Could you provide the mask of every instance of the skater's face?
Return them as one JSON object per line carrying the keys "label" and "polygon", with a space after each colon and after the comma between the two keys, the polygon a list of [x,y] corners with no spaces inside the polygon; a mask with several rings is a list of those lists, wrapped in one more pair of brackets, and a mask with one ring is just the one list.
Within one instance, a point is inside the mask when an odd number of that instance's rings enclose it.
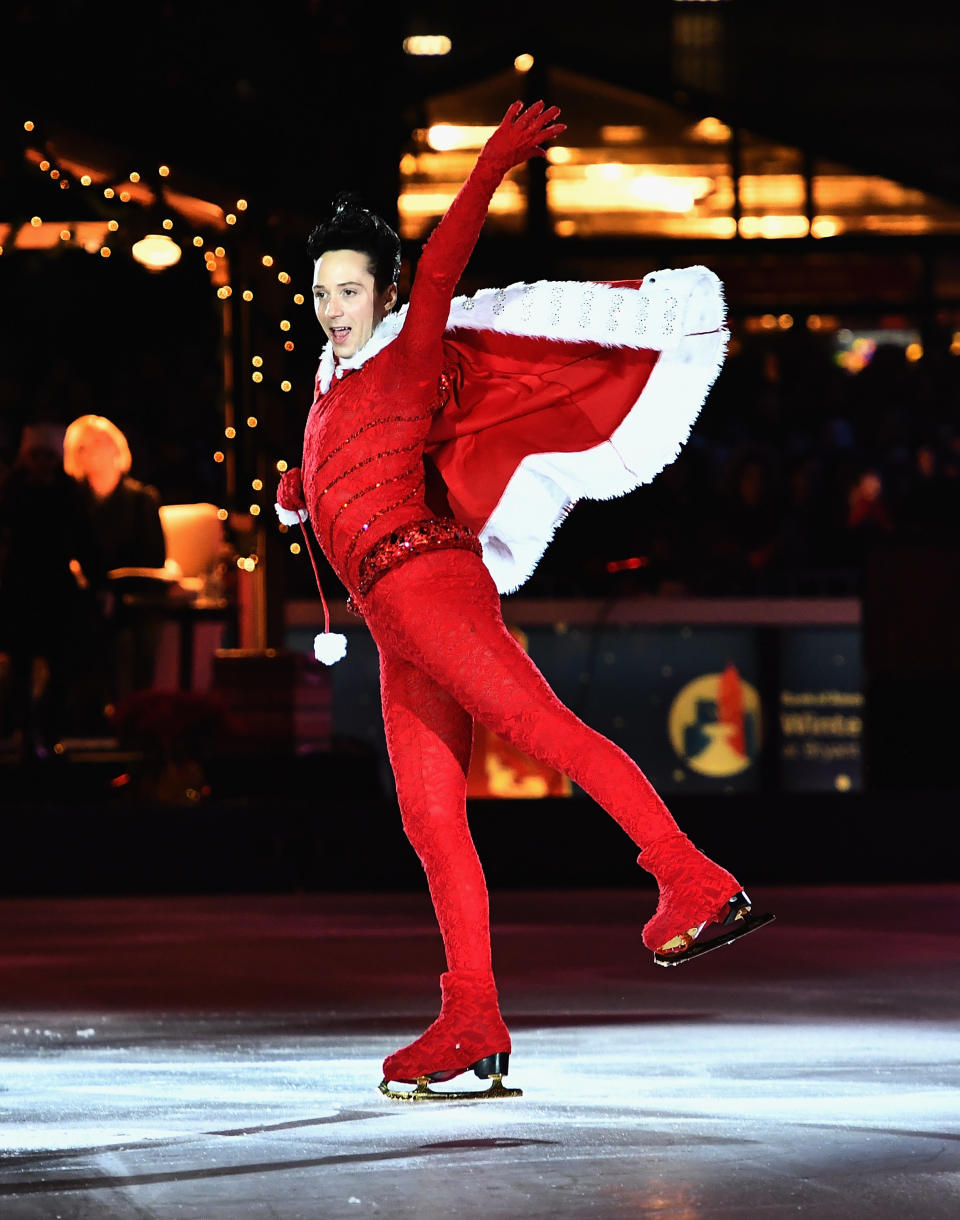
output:
{"label": "skater's face", "polygon": [[368,256],[362,252],[345,249],[327,251],[316,261],[313,288],[316,313],[321,326],[333,345],[334,354],[341,359],[353,356],[367,342],[382,319],[395,303],[397,294],[396,285],[391,284],[382,292],[377,291]]}

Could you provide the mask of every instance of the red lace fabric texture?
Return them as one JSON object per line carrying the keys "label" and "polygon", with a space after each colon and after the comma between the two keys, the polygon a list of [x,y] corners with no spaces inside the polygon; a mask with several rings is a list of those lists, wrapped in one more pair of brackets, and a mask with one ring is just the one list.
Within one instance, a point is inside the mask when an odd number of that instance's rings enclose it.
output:
{"label": "red lace fabric texture", "polygon": [[418,1077],[441,1071],[447,1079],[460,1073],[487,1055],[511,1052],[510,1036],[499,1012],[497,992],[492,975],[488,972],[456,971],[441,975],[442,1002],[440,1015],[415,1042],[386,1058],[383,1064],[384,1077],[389,1081],[415,1083]]}

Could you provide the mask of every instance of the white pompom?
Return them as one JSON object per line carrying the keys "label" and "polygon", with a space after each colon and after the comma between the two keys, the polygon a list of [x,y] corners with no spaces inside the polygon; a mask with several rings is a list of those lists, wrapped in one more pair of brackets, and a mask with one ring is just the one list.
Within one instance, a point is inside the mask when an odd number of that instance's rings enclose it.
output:
{"label": "white pompom", "polygon": [[278,502],[275,506],[277,515],[281,523],[288,526],[296,526],[301,522],[307,520],[308,514],[307,509],[290,510],[283,508]]}
{"label": "white pompom", "polygon": [[347,649],[347,637],[343,634],[324,632],[314,637],[314,653],[317,660],[326,665],[333,665],[345,656]]}

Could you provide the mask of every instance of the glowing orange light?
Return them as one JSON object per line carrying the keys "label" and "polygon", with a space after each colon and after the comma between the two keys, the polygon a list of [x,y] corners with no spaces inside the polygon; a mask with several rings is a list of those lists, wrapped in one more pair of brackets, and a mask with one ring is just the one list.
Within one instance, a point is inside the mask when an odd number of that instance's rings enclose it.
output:
{"label": "glowing orange light", "polygon": [[232,295],[232,288],[228,285],[224,285],[218,289],[217,294],[219,299],[226,300]]}
{"label": "glowing orange light", "polygon": [[135,171],[130,173],[128,177],[129,181],[135,184],[140,182],[140,174]]}
{"label": "glowing orange light", "polygon": [[252,374],[252,380],[256,383],[261,383],[263,379],[263,373],[257,371]]}
{"label": "glowing orange light", "polygon": [[292,340],[287,340],[284,344],[284,349],[287,351],[293,351],[295,346]]}
{"label": "glowing orange light", "polygon": [[225,460],[225,456],[223,452],[218,450],[213,455],[213,460],[217,463],[221,463]]}
{"label": "glowing orange light", "polygon": [[226,252],[224,247],[219,245],[214,249],[214,253],[217,258],[222,258],[226,256]]}
{"label": "glowing orange light", "polygon": [[245,302],[249,302],[253,300],[254,295],[252,291],[248,289],[243,291],[242,298]]}
{"label": "glowing orange light", "polygon": [[50,162],[44,159],[39,162],[39,167],[42,172],[47,172],[50,168]]}
{"label": "glowing orange light", "polygon": [[32,226],[36,228],[41,226],[43,222],[40,216],[33,216],[30,222]]}
{"label": "glowing orange light", "polygon": [[52,169],[50,172],[50,178],[53,180],[57,180],[60,176],[60,172],[56,169]]}
{"label": "glowing orange light", "polygon": [[290,330],[292,324],[287,320],[285,319],[280,321],[280,329],[285,332]]}
{"label": "glowing orange light", "polygon": [[268,253],[262,257],[262,265],[266,267],[272,267],[274,261],[272,257]]}
{"label": "glowing orange light", "polygon": [[291,282],[291,278],[289,274],[283,271],[279,273],[277,277],[280,282],[286,285]]}
{"label": "glowing orange light", "polygon": [[253,516],[258,516],[261,510],[259,504],[252,504],[249,509],[250,514]]}
{"label": "glowing orange light", "polygon": [[168,177],[170,173],[170,170],[168,166],[163,164],[158,167],[158,172],[159,176],[164,177]]}
{"label": "glowing orange light", "polygon": [[125,190],[121,190],[119,197],[122,202],[129,202],[131,196],[129,192]]}
{"label": "glowing orange light", "polygon": [[109,220],[107,226],[109,231],[116,232],[119,228],[119,223],[115,220]]}
{"label": "glowing orange light", "polygon": [[71,233],[69,229],[62,229],[59,235],[61,240],[66,241],[70,239]]}
{"label": "glowing orange light", "polygon": [[288,464],[285,460],[281,459],[277,461],[276,466],[277,471],[283,473],[288,469]]}
{"label": "glowing orange light", "polygon": [[162,221],[162,225],[163,229],[168,231],[173,228],[173,223],[172,219],[167,218]]}
{"label": "glowing orange light", "polygon": [[198,248],[203,245],[203,238],[197,234],[193,239],[193,245]]}
{"label": "glowing orange light", "polygon": [[290,552],[295,555],[299,554],[301,550],[300,543],[295,542],[290,545]]}
{"label": "glowing orange light", "polygon": [[100,255],[104,258],[109,258],[111,255],[111,249],[107,246],[103,246],[100,250]]}
{"label": "glowing orange light", "polygon": [[283,380],[280,384],[280,387],[283,392],[289,392],[292,388],[291,382],[287,380]]}
{"label": "glowing orange light", "polygon": [[262,480],[256,477],[252,482],[251,486],[253,490],[258,491],[262,490],[263,486]]}
{"label": "glowing orange light", "polygon": [[226,521],[229,515],[227,509],[220,508],[217,513],[218,519],[221,521]]}
{"label": "glowing orange light", "polygon": [[229,225],[235,225],[237,222],[237,218],[235,214],[231,213],[227,213],[225,216],[225,222]]}
{"label": "glowing orange light", "polygon": [[236,206],[238,211],[244,211],[248,208],[248,203],[246,199],[241,198],[236,201]]}
{"label": "glowing orange light", "polygon": [[112,187],[106,187],[103,192],[105,198],[110,199],[115,198],[115,193]]}
{"label": "glowing orange light", "polygon": [[33,122],[28,120],[23,123],[24,130],[28,132],[32,132],[35,126]]}
{"label": "glowing orange light", "polygon": [[257,427],[258,423],[257,417],[251,415],[247,418],[246,422],[248,427],[253,428]]}
{"label": "glowing orange light", "polygon": [[298,305],[304,304],[304,296],[300,293],[295,293],[293,299],[294,303]]}
{"label": "glowing orange light", "polygon": [[525,73],[531,69],[534,63],[534,56],[528,53],[523,53],[515,58],[514,63],[514,67],[518,72]]}
{"label": "glowing orange light", "polygon": [[80,179],[81,185],[85,186],[90,186],[92,182],[91,175],[83,174]]}
{"label": "glowing orange light", "polygon": [[254,355],[251,362],[254,367],[258,368],[262,367],[263,361],[262,357],[258,355]]}
{"label": "glowing orange light", "polygon": [[229,426],[224,429],[224,434],[227,439],[234,439],[236,436],[236,430],[233,426]]}
{"label": "glowing orange light", "polygon": [[144,238],[134,244],[131,251],[135,259],[149,270],[156,271],[162,270],[172,266],[179,262],[181,255],[180,247],[170,238],[164,234],[147,234]]}

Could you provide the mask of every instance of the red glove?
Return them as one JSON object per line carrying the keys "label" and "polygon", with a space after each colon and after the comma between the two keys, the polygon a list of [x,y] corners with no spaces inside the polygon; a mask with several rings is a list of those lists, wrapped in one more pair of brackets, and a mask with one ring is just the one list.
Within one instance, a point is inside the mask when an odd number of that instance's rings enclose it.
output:
{"label": "red glove", "polygon": [[540,143],[553,139],[567,129],[566,125],[553,122],[561,112],[555,105],[545,110],[543,101],[537,101],[524,112],[522,102],[516,101],[509,108],[499,126],[488,139],[481,153],[481,158],[498,166],[503,172],[535,156],[546,156]]}
{"label": "red glove", "polygon": [[301,468],[289,468],[283,475],[277,489],[276,504],[278,515],[284,524],[295,524],[297,520],[304,521],[308,517],[301,478]]}

